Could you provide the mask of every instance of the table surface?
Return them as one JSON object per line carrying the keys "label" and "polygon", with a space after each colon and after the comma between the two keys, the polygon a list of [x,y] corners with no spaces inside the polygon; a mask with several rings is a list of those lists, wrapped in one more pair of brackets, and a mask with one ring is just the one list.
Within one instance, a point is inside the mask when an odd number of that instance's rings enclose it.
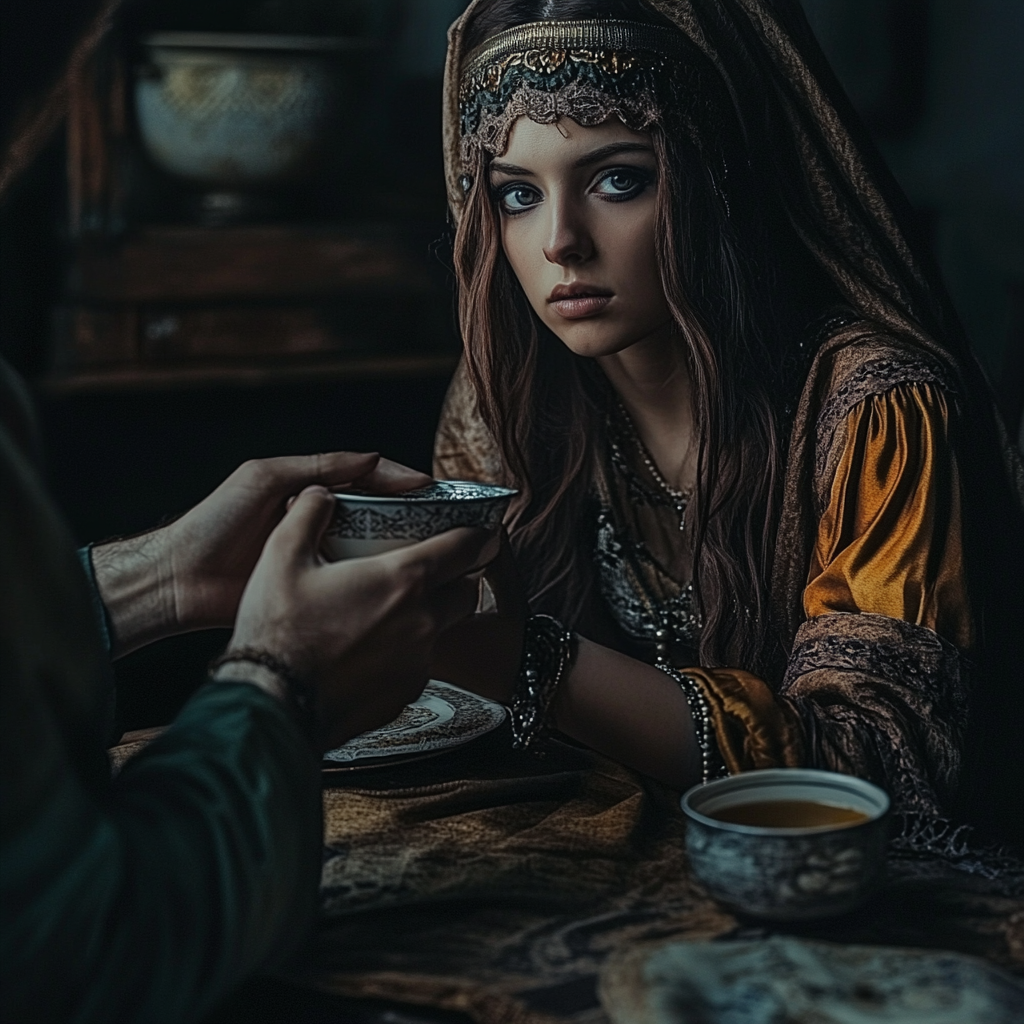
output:
{"label": "table surface", "polygon": [[[882,891],[864,907],[841,918],[795,925],[777,926],[718,913],[716,938],[723,941],[787,935],[844,943],[940,948],[981,956],[1014,973],[1024,974],[1024,906],[1021,871],[998,880],[960,870],[939,859],[895,854],[890,860],[888,878]],[[453,751],[405,765],[325,775],[325,807],[351,806],[358,817],[377,801],[406,801],[409,793],[450,794],[466,786],[500,787],[511,779],[531,778],[539,785],[570,776],[593,757],[587,752],[556,741],[542,757],[512,750],[506,727]],[[386,1000],[387,989],[369,987],[374,998],[350,998],[274,979],[255,979],[242,986],[209,1017],[210,1022],[291,1020],[364,1024],[460,1024],[471,1019],[487,1020],[478,1000],[474,1018],[455,1011]],[[569,976],[569,981],[541,985],[533,991],[513,995],[523,1010],[522,1020],[559,1020],[595,1024],[606,1021],[597,996],[599,964],[588,952],[592,966]],[[387,938],[377,936],[382,923],[415,944],[415,926],[410,934],[408,907],[361,915],[366,934],[387,945]],[[331,958],[361,941],[359,926],[325,926],[333,935],[320,952],[320,968],[331,978]],[[456,909],[450,927],[473,929],[480,922]],[[366,959],[336,965],[344,975],[367,969]],[[600,918],[590,910],[580,915],[579,928],[584,931]],[[327,855],[339,836],[332,836],[328,813]],[[386,966],[401,975],[404,962],[399,958]],[[133,737],[132,753],[140,749],[145,737]],[[510,904],[506,911],[511,921],[520,910]],[[666,931],[679,930],[666,916]],[[315,971],[306,978],[313,984],[320,984]],[[414,950],[407,969],[416,967]],[[612,945],[600,955],[615,951]]]}

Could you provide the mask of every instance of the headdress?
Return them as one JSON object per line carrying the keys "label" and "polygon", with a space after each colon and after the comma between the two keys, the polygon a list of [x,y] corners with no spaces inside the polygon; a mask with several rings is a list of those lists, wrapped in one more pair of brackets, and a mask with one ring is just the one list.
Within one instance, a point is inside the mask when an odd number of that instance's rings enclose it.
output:
{"label": "headdress", "polygon": [[586,127],[600,124],[615,114],[628,128],[640,132],[669,113],[682,122],[681,126],[696,142],[695,100],[707,94],[696,81],[701,56],[681,32],[669,27],[616,19],[540,21],[516,26],[495,35],[467,54],[462,66],[459,93],[461,152],[463,165],[470,166],[474,151],[481,149],[498,156],[506,149],[511,127],[521,115],[540,123],[553,123],[565,116]]}

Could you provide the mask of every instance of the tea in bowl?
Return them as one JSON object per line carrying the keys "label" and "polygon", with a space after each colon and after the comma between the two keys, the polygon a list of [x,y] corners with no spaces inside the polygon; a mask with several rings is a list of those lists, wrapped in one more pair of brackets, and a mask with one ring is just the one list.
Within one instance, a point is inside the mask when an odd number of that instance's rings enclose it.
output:
{"label": "tea in bowl", "polygon": [[336,494],[337,508],[322,545],[323,554],[332,561],[378,554],[415,543],[457,527],[473,527],[494,530],[500,525],[515,491],[507,488],[466,481],[436,481],[424,487],[392,495],[370,495],[349,491]]}
{"label": "tea in bowl", "polygon": [[687,820],[687,851],[695,876],[715,899],[741,914],[779,921],[807,920],[846,913],[864,902],[880,884],[884,871],[890,801],[886,793],[869,782],[845,775],[812,769],[769,769],[743,773],[690,789],[681,800]]}

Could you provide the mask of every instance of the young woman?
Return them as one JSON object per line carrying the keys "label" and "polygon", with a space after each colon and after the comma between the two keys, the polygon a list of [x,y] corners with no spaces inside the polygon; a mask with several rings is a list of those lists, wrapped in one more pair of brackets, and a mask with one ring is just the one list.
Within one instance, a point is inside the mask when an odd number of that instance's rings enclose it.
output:
{"label": "young woman", "polygon": [[512,553],[491,581],[499,607],[449,635],[435,666],[453,680],[511,703],[518,737],[528,744],[548,726],[679,788],[728,770],[811,765],[867,777],[887,788],[910,821],[968,818],[1004,838],[1020,839],[1022,548],[1020,468],[933,270],[913,244],[902,196],[866,141],[793,0],[476,0],[449,34],[446,141],[465,357],[449,393],[437,438],[436,471],[443,476],[500,481],[520,490],[508,525]]}

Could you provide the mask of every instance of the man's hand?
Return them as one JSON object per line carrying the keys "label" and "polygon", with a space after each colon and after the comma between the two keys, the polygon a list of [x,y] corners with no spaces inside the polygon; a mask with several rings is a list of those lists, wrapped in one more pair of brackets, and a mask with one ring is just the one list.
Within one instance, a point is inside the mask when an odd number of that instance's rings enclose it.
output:
{"label": "man's hand", "polygon": [[337,490],[352,485],[383,495],[429,484],[430,477],[371,454],[336,453],[255,460],[243,464],[203,501],[171,524],[143,535],[114,542],[92,549],[98,587],[113,624],[115,657],[162,637],[193,630],[232,625],[244,587],[270,534],[283,517],[288,499],[312,484]]}
{"label": "man's hand", "polygon": [[[269,538],[245,589],[228,651],[258,650],[284,665],[313,688],[321,748],[327,750],[362,732],[391,721],[421,693],[429,677],[428,668],[438,634],[475,611],[478,582],[472,575],[497,554],[498,538],[481,530],[457,529],[402,549],[371,557],[326,564],[319,552],[321,540],[333,514],[334,500],[325,488],[311,487],[304,490]],[[243,678],[245,669],[240,665],[228,677]]]}

